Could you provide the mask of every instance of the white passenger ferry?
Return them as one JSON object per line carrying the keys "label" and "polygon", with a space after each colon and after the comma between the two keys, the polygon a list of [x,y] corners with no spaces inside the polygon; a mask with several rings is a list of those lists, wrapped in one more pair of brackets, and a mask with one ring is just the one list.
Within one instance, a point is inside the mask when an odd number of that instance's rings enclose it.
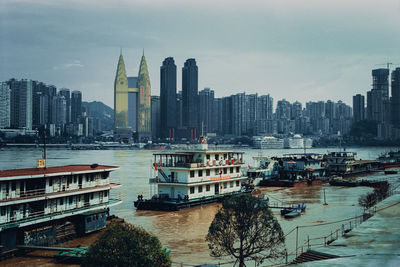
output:
{"label": "white passenger ferry", "polygon": [[233,195],[245,193],[250,193],[251,189],[242,187],[242,181],[248,178],[241,174],[241,167],[243,164],[243,152],[208,150],[208,145],[205,138],[201,138],[199,143],[194,150],[178,151],[171,153],[155,153],[153,166],[154,174],[150,181],[150,185],[155,193],[151,199],[143,200],[143,196],[138,196],[138,200],[133,203],[137,209],[158,210],[177,210],[218,201]]}
{"label": "white passenger ferry", "polygon": [[35,168],[0,170],[0,235],[1,255],[14,250],[19,246],[49,246],[77,235],[81,235],[105,227],[108,214],[109,207],[121,203],[120,199],[110,199],[110,189],[120,186],[119,184],[110,183],[109,176],[110,172],[118,169],[119,167],[94,164],[90,165],[71,165],[51,167],[45,167],[45,160],[39,159]]}

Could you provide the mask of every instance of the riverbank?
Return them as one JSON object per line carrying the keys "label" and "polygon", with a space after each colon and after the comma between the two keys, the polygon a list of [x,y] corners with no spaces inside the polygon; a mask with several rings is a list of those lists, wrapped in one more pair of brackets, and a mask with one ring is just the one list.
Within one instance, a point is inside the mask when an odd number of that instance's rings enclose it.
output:
{"label": "riverbank", "polygon": [[367,212],[374,213],[373,216],[351,231],[334,241],[328,246],[315,249],[316,252],[322,255],[326,254],[336,257],[331,259],[320,260],[302,263],[296,266],[390,266],[400,266],[400,248],[399,244],[400,236],[400,191],[398,188],[394,194],[376,205]]}

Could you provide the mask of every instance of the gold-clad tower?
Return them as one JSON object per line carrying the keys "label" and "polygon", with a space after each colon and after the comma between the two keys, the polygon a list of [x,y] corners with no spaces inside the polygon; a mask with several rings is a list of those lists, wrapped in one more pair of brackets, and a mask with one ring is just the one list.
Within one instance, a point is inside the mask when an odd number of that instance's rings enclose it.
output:
{"label": "gold-clad tower", "polygon": [[137,83],[138,91],[139,91],[138,98],[138,105],[137,103],[138,108],[137,117],[138,137],[140,141],[151,140],[151,87],[149,75],[146,60],[143,52],[140,64]]}
{"label": "gold-clad tower", "polygon": [[[139,142],[143,142],[151,140],[151,89],[150,80],[145,57],[143,52],[140,64],[137,80],[134,84],[128,84],[128,78],[126,72],[125,65],[121,49],[121,52],[118,63],[114,86],[114,136],[116,140],[120,140],[129,141],[132,137],[132,129],[129,125],[129,114],[132,113],[129,109],[133,107],[136,109],[136,124],[137,138]],[[136,103],[130,103],[129,93],[136,94]],[[129,77],[131,78],[136,79],[136,77]]]}
{"label": "gold-clad tower", "polygon": [[119,58],[115,80],[114,85],[114,126],[115,131],[124,128],[128,128],[128,81],[125,66],[124,60],[122,54],[122,50]]}

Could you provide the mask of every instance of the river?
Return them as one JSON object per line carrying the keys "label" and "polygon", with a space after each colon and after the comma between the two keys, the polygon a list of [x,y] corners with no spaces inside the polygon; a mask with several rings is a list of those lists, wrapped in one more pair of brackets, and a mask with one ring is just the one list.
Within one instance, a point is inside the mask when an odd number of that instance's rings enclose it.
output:
{"label": "river", "polygon": [[[111,182],[121,183],[122,187],[113,190],[111,196],[122,198],[123,204],[111,208],[111,213],[129,222],[142,227],[158,236],[163,246],[171,249],[171,258],[174,265],[187,264],[197,264],[225,262],[230,259],[215,259],[209,256],[209,250],[205,240],[208,228],[221,204],[215,204],[183,210],[175,212],[139,211],[134,210],[133,201],[142,193],[145,199],[151,197],[148,181],[151,172],[152,156],[153,151],[145,150],[79,150],[52,150],[47,151],[47,165],[52,166],[70,164],[88,164],[95,163],[120,166],[120,169],[111,173]],[[322,223],[332,222],[360,215],[362,210],[358,205],[359,196],[373,190],[366,187],[347,188],[341,187],[331,187],[327,185],[315,185],[292,188],[260,188],[272,201],[285,201],[289,203],[299,203],[304,202],[308,205],[306,212],[300,217],[289,220],[283,219],[279,214],[279,210],[273,210],[284,232],[288,233],[298,226],[307,226],[299,228],[298,237],[298,245],[303,244],[308,238],[312,239],[323,236],[340,228],[343,222],[316,226]],[[0,169],[26,168],[35,166],[35,160],[41,156],[41,151],[37,149],[2,149],[0,153]],[[290,149],[280,150],[260,150],[246,149],[244,156],[246,164],[254,164],[252,157],[261,154],[267,156],[279,156],[285,153],[302,153],[303,150]],[[362,148],[346,149],[357,153],[357,159],[376,159],[382,152],[387,152],[390,148],[378,147],[374,148]],[[286,246],[289,253],[294,252],[296,245],[296,231],[292,231],[286,238]],[[318,153],[325,153],[335,149],[308,149],[307,152]],[[383,173],[376,173],[370,178],[379,179],[384,177]],[[394,181],[398,182],[398,175],[388,177]],[[324,190],[328,205],[324,205]],[[321,242],[320,238],[314,242]]]}

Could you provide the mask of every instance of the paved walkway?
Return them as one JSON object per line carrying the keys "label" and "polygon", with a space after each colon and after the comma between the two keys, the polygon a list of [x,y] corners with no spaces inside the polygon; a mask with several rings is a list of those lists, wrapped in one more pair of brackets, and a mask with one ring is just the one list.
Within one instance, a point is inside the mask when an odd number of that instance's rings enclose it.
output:
{"label": "paved walkway", "polygon": [[383,267],[386,266],[400,266],[400,195],[398,191],[396,194],[384,200],[377,205],[377,213],[372,217],[342,237],[333,242],[328,246],[316,249],[314,251],[339,256],[339,258],[309,262],[298,264],[298,266],[375,266]]}

